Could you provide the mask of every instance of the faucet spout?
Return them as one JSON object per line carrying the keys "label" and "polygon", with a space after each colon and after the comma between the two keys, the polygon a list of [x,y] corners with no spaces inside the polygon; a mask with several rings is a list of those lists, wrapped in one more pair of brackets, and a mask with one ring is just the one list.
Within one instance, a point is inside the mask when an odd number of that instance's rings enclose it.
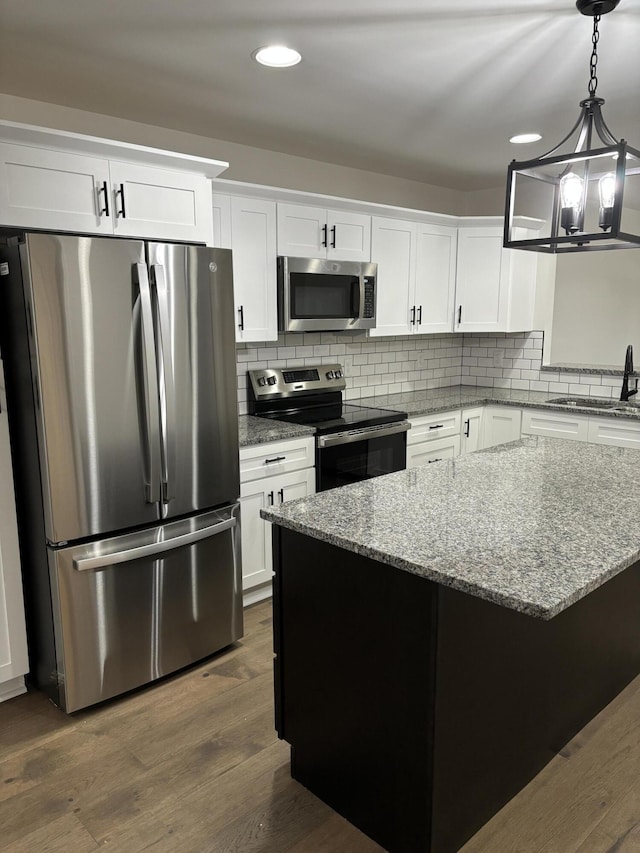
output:
{"label": "faucet spout", "polygon": [[632,345],[628,345],[625,356],[624,373],[623,381],[620,398],[621,401],[628,401],[630,397],[638,393],[637,388],[629,390],[629,378],[634,371],[633,362],[633,349]]}

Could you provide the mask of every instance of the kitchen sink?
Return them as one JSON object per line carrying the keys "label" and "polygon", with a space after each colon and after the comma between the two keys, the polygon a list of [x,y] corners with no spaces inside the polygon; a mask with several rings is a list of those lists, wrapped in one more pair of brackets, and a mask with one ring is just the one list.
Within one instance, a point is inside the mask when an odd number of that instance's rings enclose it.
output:
{"label": "kitchen sink", "polygon": [[602,409],[610,410],[620,407],[626,407],[625,402],[593,398],[575,397],[558,397],[549,399],[545,402],[573,407],[585,408]]}
{"label": "kitchen sink", "polygon": [[608,400],[595,398],[575,397],[555,397],[547,400],[544,402],[571,407],[614,411],[635,410],[640,410],[640,402]]}

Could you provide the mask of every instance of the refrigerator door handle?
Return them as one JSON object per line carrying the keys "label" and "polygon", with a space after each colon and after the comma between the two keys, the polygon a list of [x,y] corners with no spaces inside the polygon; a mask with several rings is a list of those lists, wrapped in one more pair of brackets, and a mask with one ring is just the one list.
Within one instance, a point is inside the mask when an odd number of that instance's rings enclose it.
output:
{"label": "refrigerator door handle", "polygon": [[210,526],[173,537],[169,539],[123,550],[118,552],[88,557],[74,558],[73,563],[74,568],[79,571],[97,570],[117,564],[155,555],[189,545],[218,534],[235,527],[237,523],[236,517],[231,517]]}
{"label": "refrigerator door handle", "polygon": [[176,442],[176,431],[177,427],[176,408],[175,376],[171,345],[171,326],[169,308],[169,297],[164,266],[155,264],[151,266],[157,299],[159,326],[159,359],[158,363],[160,384],[160,406],[162,453],[162,499],[165,504],[175,498]]}
{"label": "refrigerator door handle", "polygon": [[142,340],[142,383],[144,390],[144,405],[147,446],[146,451],[146,475],[147,481],[145,485],[147,503],[156,503],[161,500],[160,477],[161,461],[160,456],[159,411],[159,392],[155,348],[153,314],[147,264],[136,262],[135,267],[140,297]]}

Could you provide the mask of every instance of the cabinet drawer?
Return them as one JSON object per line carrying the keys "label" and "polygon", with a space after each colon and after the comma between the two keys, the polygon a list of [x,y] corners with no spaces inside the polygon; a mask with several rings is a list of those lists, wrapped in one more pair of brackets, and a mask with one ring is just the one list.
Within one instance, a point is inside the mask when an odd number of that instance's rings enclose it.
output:
{"label": "cabinet drawer", "polygon": [[459,436],[461,427],[461,412],[457,411],[445,412],[433,415],[414,417],[410,417],[411,428],[407,435],[407,444],[411,445],[452,436]]}
{"label": "cabinet drawer", "polygon": [[625,419],[603,418],[596,418],[590,417],[588,425],[588,441],[592,443],[640,449],[640,423]]}
{"label": "cabinet drawer", "polygon": [[588,441],[588,417],[543,411],[524,410],[522,420],[522,434],[542,435],[580,441]]}
{"label": "cabinet drawer", "polygon": [[412,468],[434,463],[446,459],[450,459],[459,455],[460,451],[460,436],[456,435],[440,439],[426,441],[416,445],[407,445],[407,468]]}
{"label": "cabinet drawer", "polygon": [[242,483],[271,476],[314,466],[315,458],[313,437],[309,437],[240,448],[240,477]]}

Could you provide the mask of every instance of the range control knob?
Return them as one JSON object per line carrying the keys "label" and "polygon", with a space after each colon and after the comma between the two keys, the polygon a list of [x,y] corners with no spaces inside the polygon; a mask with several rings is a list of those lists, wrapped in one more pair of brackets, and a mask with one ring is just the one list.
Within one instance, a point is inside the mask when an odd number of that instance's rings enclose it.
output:
{"label": "range control knob", "polygon": [[326,378],[331,380],[335,378],[335,374],[333,370],[329,370],[326,374]]}
{"label": "range control knob", "polygon": [[264,377],[259,377],[257,381],[258,385],[262,387],[266,385],[267,383],[267,379]]}
{"label": "range control knob", "polygon": [[343,374],[341,370],[337,370],[334,375],[336,379],[339,379],[343,377]]}
{"label": "range control knob", "polygon": [[278,379],[274,376],[270,376],[267,380],[268,385],[270,385],[271,386],[276,384],[277,380]]}

